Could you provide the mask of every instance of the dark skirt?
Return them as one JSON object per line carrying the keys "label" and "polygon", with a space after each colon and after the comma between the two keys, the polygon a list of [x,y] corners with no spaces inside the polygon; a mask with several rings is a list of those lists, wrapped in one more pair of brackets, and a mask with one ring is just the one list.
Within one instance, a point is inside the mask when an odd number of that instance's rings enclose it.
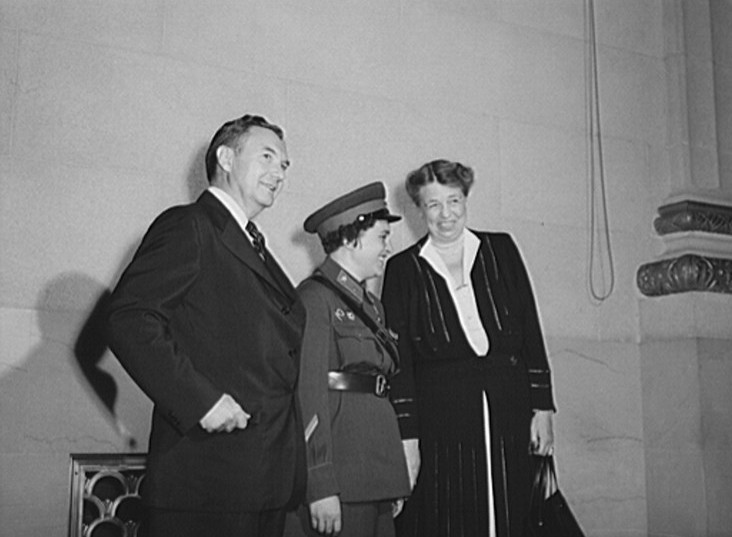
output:
{"label": "dark skirt", "polygon": [[529,438],[531,413],[526,367],[510,355],[492,357],[421,363],[415,373],[418,398],[421,468],[417,484],[402,513],[396,520],[397,536],[402,537],[463,537],[488,536],[490,519],[483,407],[483,392],[487,395],[489,407],[491,467],[497,537],[517,537],[522,534],[528,509],[530,482]]}

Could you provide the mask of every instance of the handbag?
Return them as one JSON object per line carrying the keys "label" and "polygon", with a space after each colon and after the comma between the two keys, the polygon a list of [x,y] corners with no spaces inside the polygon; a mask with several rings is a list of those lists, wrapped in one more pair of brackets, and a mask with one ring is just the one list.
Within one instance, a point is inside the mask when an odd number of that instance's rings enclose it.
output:
{"label": "handbag", "polygon": [[529,517],[527,526],[526,537],[585,537],[583,532],[558,486],[553,457],[549,456],[531,456],[534,469],[534,478],[531,490],[529,509]]}

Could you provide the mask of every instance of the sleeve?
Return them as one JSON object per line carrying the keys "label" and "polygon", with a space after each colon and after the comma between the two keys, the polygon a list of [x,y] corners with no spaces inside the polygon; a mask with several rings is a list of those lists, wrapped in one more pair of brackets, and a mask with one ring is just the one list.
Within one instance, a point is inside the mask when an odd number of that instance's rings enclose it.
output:
{"label": "sleeve", "polygon": [[530,387],[530,393],[531,405],[534,410],[556,410],[554,406],[551,373],[535,300],[530,279],[521,255],[514,240],[508,235],[509,251],[517,280],[516,285],[521,298],[523,331],[522,356],[527,365]]}
{"label": "sleeve", "polygon": [[197,277],[200,267],[200,239],[196,223],[190,214],[174,209],[162,214],[150,227],[132,261],[125,271],[112,295],[107,316],[107,325],[110,348],[132,378],[152,400],[160,412],[183,434],[193,428],[223,394],[199,371],[195,369],[190,359],[175,341],[170,329],[170,318]]}
{"label": "sleeve", "polygon": [[385,310],[386,326],[397,334],[400,363],[398,372],[391,381],[390,399],[395,409],[402,439],[418,438],[418,416],[413,364],[415,352],[409,328],[410,324],[409,320],[410,282],[416,281],[416,275],[409,272],[403,263],[399,265],[399,259],[395,258],[387,262],[382,290],[381,300]]}
{"label": "sleeve", "polygon": [[299,290],[301,299],[306,311],[306,320],[301,349],[300,372],[298,391],[305,426],[306,442],[306,454],[308,474],[306,499],[308,503],[340,493],[333,460],[333,448],[328,386],[327,382],[332,338],[330,312],[327,302],[313,285],[306,282]]}

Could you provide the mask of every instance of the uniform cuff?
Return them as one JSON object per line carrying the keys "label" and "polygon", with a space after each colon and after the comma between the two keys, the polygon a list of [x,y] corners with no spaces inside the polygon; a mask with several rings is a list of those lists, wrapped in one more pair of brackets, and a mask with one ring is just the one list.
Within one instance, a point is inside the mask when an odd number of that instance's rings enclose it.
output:
{"label": "uniform cuff", "polygon": [[311,503],[320,499],[339,494],[340,491],[335,474],[335,469],[332,462],[308,469],[307,495],[306,496],[307,503]]}

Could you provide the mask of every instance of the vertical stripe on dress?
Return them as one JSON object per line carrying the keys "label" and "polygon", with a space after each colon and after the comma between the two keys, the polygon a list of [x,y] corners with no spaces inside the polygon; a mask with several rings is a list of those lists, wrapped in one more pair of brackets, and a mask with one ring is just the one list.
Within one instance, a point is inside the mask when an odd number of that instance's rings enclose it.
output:
{"label": "vertical stripe on dress", "polygon": [[429,281],[432,292],[435,297],[436,301],[436,306],[438,311],[444,337],[446,342],[450,343],[451,339],[447,327],[441,303],[438,296],[436,286],[433,278],[430,272],[427,270],[426,274]]}
{"label": "vertical stripe on dress", "polygon": [[[473,509],[473,527],[479,527],[480,516],[479,512],[477,508],[478,488],[478,484],[476,479],[472,479],[472,483],[473,497],[476,501],[472,501]],[[478,467],[477,460],[477,453],[474,447],[471,451],[472,467],[473,470],[470,475],[474,475]]]}
{"label": "vertical stripe on dress", "polygon": [[504,436],[500,438],[501,459],[503,468],[502,471],[502,481],[504,500],[503,502],[505,510],[505,515],[507,530],[507,534],[511,536],[511,520],[509,514],[509,500],[507,478],[506,455]]}
{"label": "vertical stripe on dress", "polygon": [[501,321],[498,313],[491,286],[487,277],[487,269],[484,257],[481,250],[477,254],[481,264],[481,271],[484,281],[485,288],[486,288],[491,305],[493,314],[497,325],[500,331],[503,330]]}
{"label": "vertical stripe on dress", "polygon": [[486,452],[487,493],[488,507],[489,537],[496,537],[496,528],[495,501],[494,497],[491,452],[490,421],[490,410],[487,392],[483,391],[483,415]]}
{"label": "vertical stripe on dress", "polygon": [[422,285],[419,287],[424,290],[425,300],[427,308],[427,318],[429,322],[430,332],[434,334],[435,332],[435,328],[433,323],[432,312],[431,300],[428,289],[426,284],[425,279],[424,273],[420,264],[416,256],[412,255],[410,257],[415,265],[417,271],[422,281]]}

